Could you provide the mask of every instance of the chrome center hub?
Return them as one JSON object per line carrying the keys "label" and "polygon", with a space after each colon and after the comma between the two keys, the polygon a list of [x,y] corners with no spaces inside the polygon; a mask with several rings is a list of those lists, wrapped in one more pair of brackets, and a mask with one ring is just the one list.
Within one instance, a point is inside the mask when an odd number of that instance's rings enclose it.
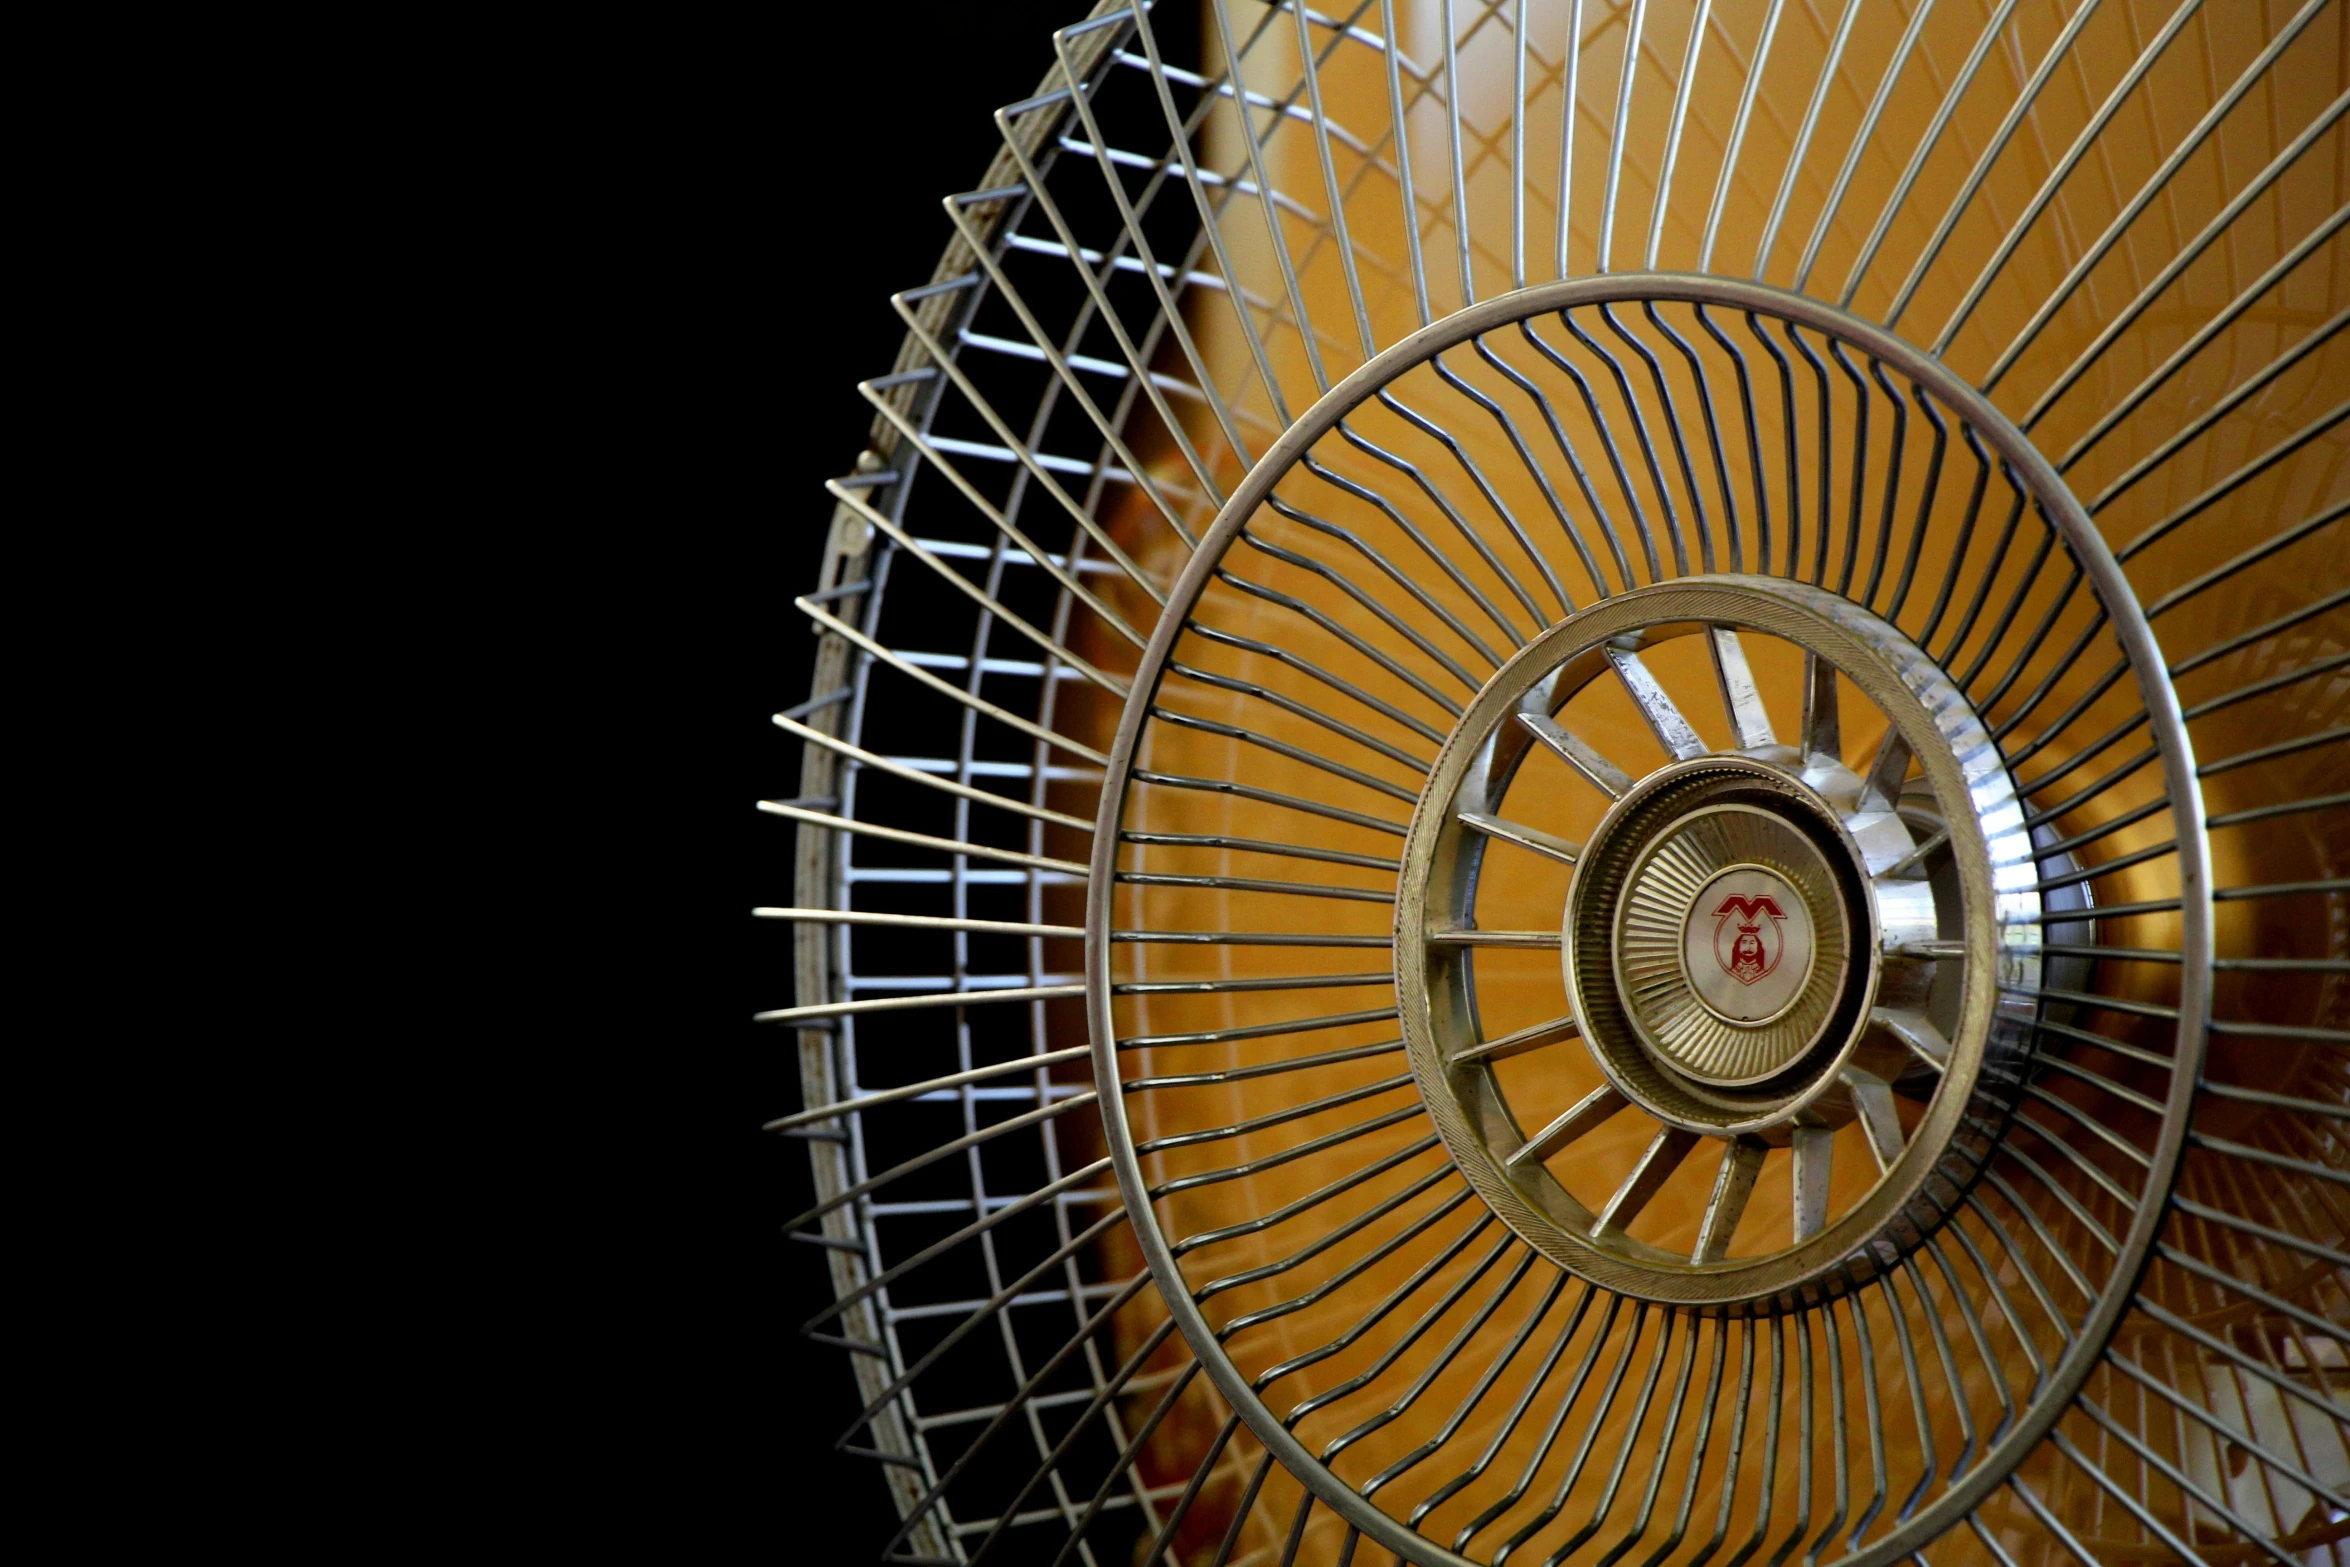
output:
{"label": "chrome center hub", "polygon": [[[1415,1078],[1448,1151],[1491,1210],[1560,1265],[1620,1292],[1690,1306],[1800,1300],[1891,1263],[1945,1221],[2005,1116],[2000,1091],[2027,1047],[2028,1006],[2007,1007],[1998,984],[2037,985],[2038,896],[1995,887],[1993,867],[2031,858],[1999,752],[1963,694],[1897,629],[1827,592],[1783,579],[1719,577],[1630,590],[1569,618],[1521,649],[1478,693],[1440,752],[1406,838],[1394,936],[1400,1016]],[[1865,766],[1845,760],[1842,686],[1864,699],[1851,716],[1881,730]],[[1641,747],[1606,715],[1627,698],[1665,760],[1625,765]],[[1774,692],[1801,680],[1775,725],[1748,651],[1777,660]],[[1568,813],[1560,789],[1597,791],[1597,815]],[[1546,895],[1562,889],[1564,909],[1526,919]],[[1721,702],[1714,739],[1691,719]],[[1524,961],[1555,942],[1555,966]]]}
{"label": "chrome center hub", "polygon": [[1703,1134],[1762,1132],[1791,1121],[1820,1095],[1865,1023],[1876,977],[1872,908],[1860,853],[1825,800],[1782,768],[1738,755],[1713,755],[1666,767],[1630,790],[1604,818],[1575,869],[1562,922],[1563,975],[1593,1054],[1615,1087],[1666,1122]]}

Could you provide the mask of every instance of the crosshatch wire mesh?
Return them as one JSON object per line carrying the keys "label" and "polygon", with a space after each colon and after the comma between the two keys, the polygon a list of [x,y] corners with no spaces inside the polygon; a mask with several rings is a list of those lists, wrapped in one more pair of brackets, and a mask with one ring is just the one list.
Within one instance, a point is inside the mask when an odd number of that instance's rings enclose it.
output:
{"label": "crosshatch wire mesh", "polygon": [[[776,721],[804,749],[799,796],[761,804],[798,832],[791,945],[804,1106],[771,1127],[807,1143],[821,1201],[786,1228],[822,1249],[837,1299],[804,1333],[853,1362],[867,1406],[840,1440],[883,1464],[904,1519],[889,1560],[1050,1562],[2334,1562],[2350,1554],[2350,1162],[2343,1143],[2350,923],[2342,228],[2350,51],[2342,0],[1282,4],[1105,4],[1052,37],[1053,69],[995,117],[996,145],[932,282],[894,297],[907,331],[855,470],[835,480],[829,551],[796,613],[821,640],[813,689]],[[1768,797],[1834,874],[1749,884],[1822,899],[1842,967],[1757,1089],[1694,1083],[1640,1040],[1675,926],[1618,962],[1611,889],[1692,788]],[[1642,883],[1667,920],[1696,894]]]}

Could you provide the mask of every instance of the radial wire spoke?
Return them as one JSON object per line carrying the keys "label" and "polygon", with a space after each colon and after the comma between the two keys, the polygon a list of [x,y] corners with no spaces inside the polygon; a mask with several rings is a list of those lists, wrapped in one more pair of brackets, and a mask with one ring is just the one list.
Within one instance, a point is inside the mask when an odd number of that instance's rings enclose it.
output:
{"label": "radial wire spoke", "polygon": [[1686,760],[1705,754],[1708,748],[1637,654],[1610,647],[1607,658],[1638,707],[1651,732],[1673,760]]}
{"label": "radial wire spoke", "polygon": [[1517,719],[1531,734],[1611,799],[1620,798],[1633,785],[1630,776],[1551,718],[1535,713],[1520,712]]}
{"label": "radial wire spoke", "polygon": [[1765,1144],[1748,1138],[1733,1138],[1725,1146],[1716,1179],[1704,1209],[1692,1262],[1702,1266],[1725,1258],[1769,1149]]}

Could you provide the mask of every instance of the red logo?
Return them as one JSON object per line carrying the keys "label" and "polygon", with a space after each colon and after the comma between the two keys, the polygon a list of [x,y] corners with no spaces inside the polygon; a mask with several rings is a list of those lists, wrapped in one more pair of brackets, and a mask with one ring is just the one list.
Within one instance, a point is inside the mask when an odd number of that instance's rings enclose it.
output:
{"label": "red logo", "polygon": [[1722,971],[1750,987],[1775,970],[1784,954],[1784,940],[1780,925],[1785,916],[1779,905],[1768,894],[1751,897],[1731,895],[1715,911],[1717,922],[1714,944],[1715,955]]}

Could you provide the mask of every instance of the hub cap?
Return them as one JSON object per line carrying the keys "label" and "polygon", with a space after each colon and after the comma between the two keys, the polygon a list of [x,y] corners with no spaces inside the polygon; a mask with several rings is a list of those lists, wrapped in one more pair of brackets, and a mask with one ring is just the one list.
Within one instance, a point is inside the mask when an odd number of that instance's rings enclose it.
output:
{"label": "hub cap", "polygon": [[[1564,953],[1572,993],[1576,972],[1597,965],[1613,975],[1613,993],[1599,1010],[1622,1024],[1673,1084],[1705,1103],[1722,1098],[1705,1092],[1772,1085],[1808,1064],[1840,1010],[1849,1035],[1851,1008],[1840,1008],[1852,973],[1868,967],[1866,906],[1853,914],[1860,869],[1839,839],[1834,818],[1768,765],[1723,759],[1670,768],[1634,793],[1587,850],[1567,908]],[[1695,1129],[1712,1130],[1712,1118],[1699,1118]],[[1830,856],[1847,867],[1840,879]]]}

